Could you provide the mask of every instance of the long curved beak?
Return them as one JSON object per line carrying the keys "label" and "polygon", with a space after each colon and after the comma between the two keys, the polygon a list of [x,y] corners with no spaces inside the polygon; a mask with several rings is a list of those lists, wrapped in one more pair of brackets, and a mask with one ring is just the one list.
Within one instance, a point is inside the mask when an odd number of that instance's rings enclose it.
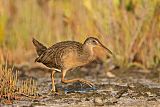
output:
{"label": "long curved beak", "polygon": [[102,48],[104,48],[107,52],[108,53],[113,56],[114,56],[114,55],[111,50],[110,50],[102,44],[100,43]]}

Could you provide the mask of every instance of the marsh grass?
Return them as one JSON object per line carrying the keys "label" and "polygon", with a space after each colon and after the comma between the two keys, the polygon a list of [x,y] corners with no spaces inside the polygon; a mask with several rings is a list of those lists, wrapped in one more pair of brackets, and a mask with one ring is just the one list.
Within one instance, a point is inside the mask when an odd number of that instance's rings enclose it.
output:
{"label": "marsh grass", "polygon": [[18,92],[21,94],[29,96],[37,96],[38,95],[37,92],[37,85],[35,81],[31,79],[23,81],[20,81],[19,85],[20,83],[20,86],[18,88]]}
{"label": "marsh grass", "polygon": [[[1,64],[0,67],[0,100],[1,98],[0,102],[3,103],[7,102],[5,101],[10,101],[8,102],[12,103],[12,101],[16,99],[17,100],[21,99],[21,97],[25,96],[23,95],[28,96],[36,96],[37,94],[37,86],[35,81],[31,79],[29,80],[22,81],[18,80],[17,74],[18,72],[17,70],[16,74],[13,74],[12,69],[8,69],[7,66],[3,67],[2,66]],[[4,100],[5,102],[3,102]]]}
{"label": "marsh grass", "polygon": [[0,67],[0,94],[1,98],[5,98],[9,100],[13,99],[15,96],[16,87],[17,81],[17,74],[15,75],[12,74],[12,70],[10,69],[7,70],[6,66],[5,68],[2,68],[2,64]]}
{"label": "marsh grass", "polygon": [[75,40],[83,42],[85,38],[89,35],[93,35],[99,38],[107,47],[113,51],[117,59],[113,62],[123,68],[135,66],[145,69],[157,66],[160,62],[160,1],[158,0],[93,0],[78,0],[80,1],[70,0],[67,1],[63,0],[29,0],[25,1],[17,0],[14,2],[11,0],[1,0],[0,3],[1,7],[0,8],[0,41],[2,53],[4,53],[1,59],[4,59],[5,55],[4,49],[8,50],[9,54],[13,60],[9,59],[8,58],[9,62],[18,63],[22,63],[28,59],[27,52],[34,53],[33,46],[31,42],[31,38],[34,37],[49,46],[57,42],[64,40]]}

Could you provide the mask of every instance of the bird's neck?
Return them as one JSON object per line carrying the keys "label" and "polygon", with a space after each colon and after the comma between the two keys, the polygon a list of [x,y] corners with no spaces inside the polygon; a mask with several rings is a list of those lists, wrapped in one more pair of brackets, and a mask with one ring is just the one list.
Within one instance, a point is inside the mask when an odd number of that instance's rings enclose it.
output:
{"label": "bird's neck", "polygon": [[91,61],[93,61],[95,58],[93,50],[93,47],[90,47],[86,45],[83,45],[82,47],[83,51],[83,55],[85,55],[86,59],[86,60]]}

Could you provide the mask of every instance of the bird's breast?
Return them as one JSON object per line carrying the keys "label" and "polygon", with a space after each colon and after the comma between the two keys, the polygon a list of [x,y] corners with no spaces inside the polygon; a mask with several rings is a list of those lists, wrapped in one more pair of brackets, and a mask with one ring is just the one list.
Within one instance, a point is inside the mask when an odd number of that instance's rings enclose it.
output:
{"label": "bird's breast", "polygon": [[63,55],[62,60],[64,68],[71,69],[69,68],[74,68],[80,66],[82,66],[88,63],[89,62],[87,58],[83,57],[80,57],[82,56],[77,53],[77,52],[71,51],[67,53],[68,54]]}

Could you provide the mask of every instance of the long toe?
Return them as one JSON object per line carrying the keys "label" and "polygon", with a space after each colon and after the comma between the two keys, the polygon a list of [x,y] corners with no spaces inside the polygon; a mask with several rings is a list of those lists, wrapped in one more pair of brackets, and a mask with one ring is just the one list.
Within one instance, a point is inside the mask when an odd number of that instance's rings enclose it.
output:
{"label": "long toe", "polygon": [[91,82],[90,82],[87,84],[91,87],[92,87],[96,86]]}
{"label": "long toe", "polygon": [[86,84],[91,87],[95,86],[92,82],[84,80],[82,80],[80,81]]}

